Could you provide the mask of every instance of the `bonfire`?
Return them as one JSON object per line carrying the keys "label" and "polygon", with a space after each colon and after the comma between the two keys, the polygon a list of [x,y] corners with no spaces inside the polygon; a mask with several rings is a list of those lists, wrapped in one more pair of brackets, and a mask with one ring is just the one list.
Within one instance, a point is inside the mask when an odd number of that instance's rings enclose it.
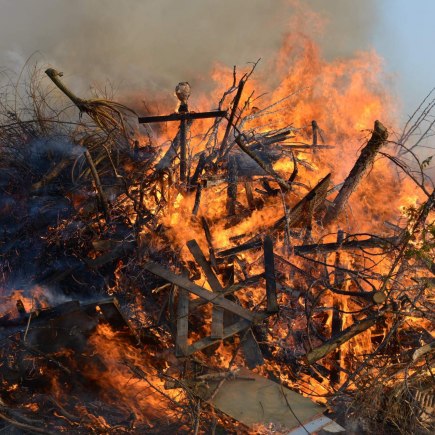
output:
{"label": "bonfire", "polygon": [[164,116],[102,98],[79,98],[67,86],[68,79],[55,69],[34,69],[24,89],[8,87],[2,93],[0,143],[1,275],[0,430],[12,433],[231,433],[289,433],[275,421],[250,425],[227,410],[218,397],[235,382],[246,385],[257,379],[272,381],[326,407],[332,420],[359,433],[428,433],[433,431],[433,351],[434,221],[435,190],[414,150],[430,131],[431,94],[398,135],[385,118],[389,104],[370,84],[370,73],[356,61],[346,69],[317,64],[324,93],[300,85],[313,78],[304,58],[299,60],[274,91],[264,95],[261,80],[255,78],[257,63],[246,71],[223,72],[214,100],[199,95],[184,81],[177,86],[180,107]]}

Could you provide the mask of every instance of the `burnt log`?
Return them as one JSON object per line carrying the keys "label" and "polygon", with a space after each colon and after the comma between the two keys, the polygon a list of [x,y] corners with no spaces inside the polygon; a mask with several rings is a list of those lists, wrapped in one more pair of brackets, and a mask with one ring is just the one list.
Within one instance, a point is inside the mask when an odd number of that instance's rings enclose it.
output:
{"label": "burnt log", "polygon": [[328,209],[323,221],[323,225],[328,225],[337,218],[345,206],[351,194],[355,191],[364,175],[373,163],[375,157],[379,150],[386,141],[388,137],[388,131],[377,119],[374,125],[374,129],[371,137],[364,149],[362,151],[354,166],[345,181],[333,203]]}
{"label": "burnt log", "polygon": [[305,355],[304,359],[308,364],[312,364],[321,359],[357,335],[367,330],[378,322],[384,318],[384,314],[377,314],[355,323],[341,332],[336,336],[325,342],[320,346],[312,350]]}

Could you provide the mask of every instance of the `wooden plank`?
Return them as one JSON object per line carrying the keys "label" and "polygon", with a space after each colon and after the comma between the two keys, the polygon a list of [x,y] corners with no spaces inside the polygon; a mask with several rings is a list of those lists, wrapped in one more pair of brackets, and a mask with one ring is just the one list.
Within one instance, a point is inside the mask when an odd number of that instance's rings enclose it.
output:
{"label": "wooden plank", "polygon": [[[187,242],[188,248],[192,254],[195,260],[203,270],[206,276],[208,282],[214,293],[223,293],[223,288],[218,279],[214,273],[209,262],[208,262],[196,240],[191,240]],[[221,339],[223,335],[223,318],[224,314],[223,309],[217,306],[213,305],[212,314],[211,333],[211,337]]]}
{"label": "wooden plank", "polygon": [[273,242],[270,236],[266,236],[263,243],[264,251],[264,260],[265,272],[266,284],[267,306],[267,313],[275,313],[279,311],[277,300],[276,284],[275,273],[274,256],[273,251]]}
{"label": "wooden plank", "polygon": [[245,191],[249,209],[253,211],[256,207],[255,201],[252,189],[252,183],[250,182],[245,182],[244,185]]}
{"label": "wooden plank", "polygon": [[144,269],[178,286],[183,288],[196,295],[243,318],[252,322],[258,318],[258,313],[252,313],[248,310],[226,299],[220,295],[219,296],[197,285],[186,278],[175,274],[171,271],[154,262],[149,262],[144,265]]}
{"label": "wooden plank", "polygon": [[187,163],[187,129],[186,120],[182,120],[180,124],[180,130],[179,128],[180,138],[180,163],[179,167],[180,173],[180,182],[184,183],[186,181]]}
{"label": "wooden plank", "polygon": [[182,113],[175,113],[168,115],[156,116],[152,116],[138,117],[138,122],[141,124],[150,123],[154,123],[172,121],[178,121],[187,120],[202,119],[211,118],[224,117],[227,115],[227,111],[218,110],[214,111],[196,113],[192,112]]}
{"label": "wooden plank", "polygon": [[263,355],[257,342],[253,334],[252,329],[248,329],[242,336],[242,341],[241,343],[243,352],[248,368],[252,369],[256,367],[264,364],[264,360]]}
{"label": "wooden plank", "polygon": [[175,353],[177,357],[186,355],[188,346],[188,325],[189,303],[189,295],[188,291],[182,288],[178,288],[178,295],[177,318],[176,347]]}

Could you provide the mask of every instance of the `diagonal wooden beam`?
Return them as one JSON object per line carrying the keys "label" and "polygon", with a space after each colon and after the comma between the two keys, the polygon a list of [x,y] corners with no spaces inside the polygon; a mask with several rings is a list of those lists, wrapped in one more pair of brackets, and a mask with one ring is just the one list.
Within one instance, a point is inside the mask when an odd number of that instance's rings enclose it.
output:
{"label": "diagonal wooden beam", "polygon": [[221,295],[217,295],[197,285],[186,278],[178,275],[156,263],[152,262],[149,262],[144,265],[144,269],[180,287],[185,289],[199,297],[206,300],[251,322],[256,321],[259,316],[259,313],[252,313],[248,310],[226,299]]}
{"label": "diagonal wooden beam", "polygon": [[[203,270],[213,292],[218,293],[222,293],[224,289],[213,271],[210,264],[207,260],[196,240],[191,240],[187,242],[187,247],[192,254],[195,260]],[[222,308],[214,305],[212,311],[211,337],[219,339],[223,338],[223,320],[224,312]]]}

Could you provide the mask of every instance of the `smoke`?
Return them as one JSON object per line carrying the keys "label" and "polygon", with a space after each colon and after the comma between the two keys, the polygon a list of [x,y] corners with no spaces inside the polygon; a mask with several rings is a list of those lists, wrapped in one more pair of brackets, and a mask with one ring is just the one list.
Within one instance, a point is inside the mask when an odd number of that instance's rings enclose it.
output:
{"label": "smoke", "polygon": [[[36,52],[36,59],[62,70],[78,91],[84,91],[91,83],[103,88],[109,81],[116,90],[146,90],[151,92],[172,89],[177,82],[185,80],[202,87],[214,62],[242,66],[261,57],[266,64],[278,50],[284,34],[294,30],[288,25],[298,6],[294,0],[187,0],[180,2],[169,0],[131,0],[121,2],[117,0],[40,0],[36,2],[31,0],[0,0],[0,67],[19,70],[29,56]],[[372,29],[377,23],[376,2],[355,0],[310,0],[299,3],[322,15],[325,27],[323,37],[306,21],[302,13],[299,23],[303,30],[320,41],[326,57],[348,56],[356,51],[370,48]]]}

